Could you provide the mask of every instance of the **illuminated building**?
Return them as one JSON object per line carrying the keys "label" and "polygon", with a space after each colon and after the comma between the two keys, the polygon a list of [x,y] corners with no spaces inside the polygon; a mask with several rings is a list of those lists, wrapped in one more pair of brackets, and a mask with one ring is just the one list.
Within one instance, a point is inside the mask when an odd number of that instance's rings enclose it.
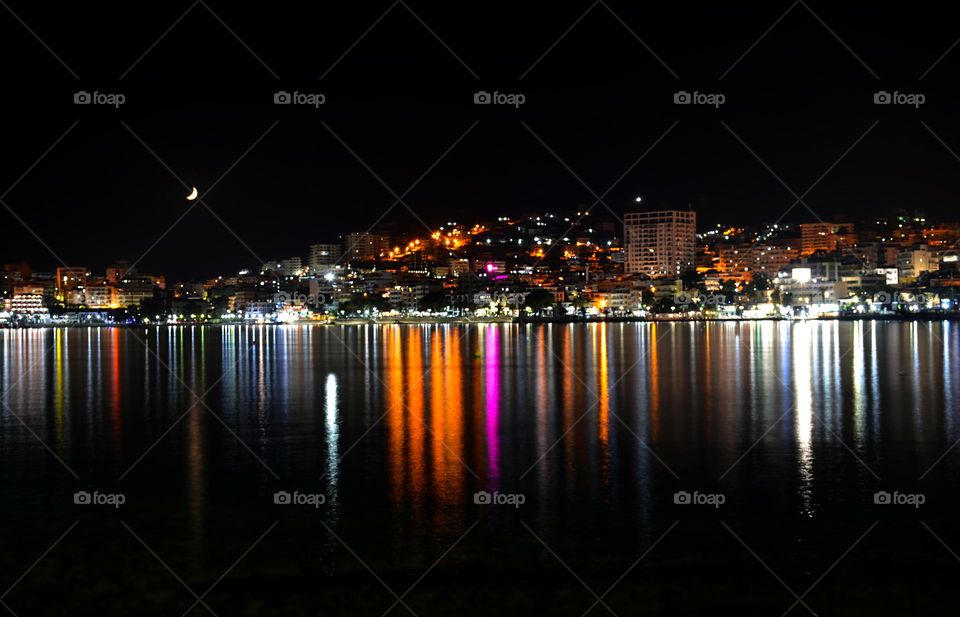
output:
{"label": "illuminated building", "polygon": [[14,293],[10,301],[10,310],[16,313],[26,314],[43,313],[47,312],[44,300],[45,290],[43,286],[19,286],[14,288]]}
{"label": "illuminated building", "polygon": [[501,260],[489,260],[485,261],[475,263],[476,270],[483,276],[493,278],[505,274],[506,270],[506,262]]}
{"label": "illuminated building", "polygon": [[145,274],[133,274],[129,272],[116,285],[117,294],[116,305],[123,307],[138,306],[145,300],[153,299],[154,295],[154,290],[157,286],[161,289],[165,289],[165,278],[162,276],[153,276]]}
{"label": "illuminated building", "polygon": [[819,251],[833,252],[842,247],[851,246],[856,242],[853,224],[829,223],[817,223],[800,224],[801,234],[801,255],[810,255]]}
{"label": "illuminated building", "polygon": [[246,320],[257,321],[269,318],[276,310],[275,302],[259,301],[246,303],[243,307],[244,319]]}
{"label": "illuminated building", "polygon": [[750,280],[752,276],[750,270],[752,263],[751,255],[752,249],[750,245],[728,244],[718,244],[717,249],[717,253],[716,270],[722,274],[724,280],[734,280],[740,282],[746,282]]}
{"label": "illuminated building", "polygon": [[626,252],[626,272],[631,273],[642,273],[651,277],[675,276],[695,266],[696,213],[692,211],[666,210],[668,211],[630,212],[625,215],[624,243]]}
{"label": "illuminated building", "polygon": [[87,269],[84,267],[58,267],[56,270],[56,282],[57,298],[62,301],[68,304],[82,304],[84,301],[83,289],[86,283],[87,277]]}
{"label": "illuminated building", "polygon": [[596,307],[599,312],[610,311],[616,313],[628,312],[639,306],[641,301],[641,292],[629,286],[612,282],[601,284],[592,289],[583,291],[589,303]]}
{"label": "illuminated building", "polygon": [[427,284],[420,283],[409,285],[398,285],[391,288],[386,291],[383,296],[389,303],[393,307],[398,310],[402,310],[411,311],[416,309],[419,301],[431,290]]}
{"label": "illuminated building", "polygon": [[922,230],[922,237],[927,245],[937,247],[948,247],[953,244],[960,238],[960,225],[954,224],[950,225],[946,224],[942,224],[937,226],[927,227]]}
{"label": "illuminated building", "polygon": [[346,248],[349,253],[349,258],[353,260],[366,261],[374,261],[380,258],[381,254],[385,254],[391,250],[390,237],[386,234],[366,232],[355,232],[349,234],[346,239]]}
{"label": "illuminated building", "polygon": [[765,273],[771,278],[775,277],[779,270],[798,258],[799,251],[789,243],[766,243],[753,246],[752,251],[754,273],[761,272]]}
{"label": "illuminated building", "polygon": [[914,280],[923,273],[937,269],[937,260],[935,255],[931,252],[927,246],[923,245],[901,251],[897,257],[897,267],[901,280]]}
{"label": "illuminated building", "polygon": [[302,259],[299,257],[291,257],[280,261],[281,271],[285,276],[299,276],[301,273],[303,268],[302,263]]}
{"label": "illuminated building", "polygon": [[117,289],[111,285],[102,284],[100,285],[89,285],[84,290],[84,303],[90,308],[114,308],[119,307]]}
{"label": "illuminated building", "polygon": [[134,272],[133,271],[130,266],[129,262],[123,261],[119,261],[106,267],[105,275],[106,281],[111,284],[116,284],[130,273]]}
{"label": "illuminated building", "polygon": [[276,275],[291,277],[298,276],[302,273],[302,258],[298,257],[290,257],[285,259],[273,259],[268,261],[261,265],[261,273],[266,273],[271,272]]}
{"label": "illuminated building", "polygon": [[327,271],[332,267],[336,265],[339,259],[343,256],[341,243],[321,243],[309,245],[308,262],[308,266],[312,272],[319,273]]}
{"label": "illuminated building", "polygon": [[782,291],[790,294],[793,305],[805,306],[814,304],[819,305],[835,303],[848,296],[848,289],[841,277],[841,263],[834,261],[804,261],[779,273],[779,278]]}

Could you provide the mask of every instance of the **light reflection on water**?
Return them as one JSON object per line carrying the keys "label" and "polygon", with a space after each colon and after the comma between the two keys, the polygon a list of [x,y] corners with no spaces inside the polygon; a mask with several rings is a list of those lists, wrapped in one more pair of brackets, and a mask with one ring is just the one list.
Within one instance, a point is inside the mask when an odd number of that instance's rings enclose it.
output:
{"label": "light reflection on water", "polygon": [[[642,518],[652,517],[676,486],[676,478],[714,481],[752,447],[722,482],[767,484],[805,516],[816,516],[823,491],[844,470],[867,482],[882,466],[921,472],[956,438],[958,328],[949,322],[868,322],[648,323],[639,324],[306,327],[184,327],[128,331],[123,329],[21,330],[0,332],[0,382],[8,406],[70,466],[100,476],[161,477],[161,470],[182,470],[192,533],[199,537],[212,488],[219,482],[271,481],[259,458],[283,479],[320,482],[333,509],[360,485],[371,500],[397,515],[453,529],[467,517],[475,490],[524,490],[542,502],[584,500],[603,507],[623,506]],[[1,462],[9,479],[58,465],[9,412],[0,421]],[[206,404],[246,445],[209,418]]]}
{"label": "light reflection on water", "polygon": [[799,323],[796,329],[793,350],[795,397],[795,420],[796,440],[798,447],[798,471],[800,478],[800,493],[804,515],[812,514],[813,506],[812,502],[813,470],[813,451],[812,442],[813,420],[813,383],[811,336],[810,323]]}

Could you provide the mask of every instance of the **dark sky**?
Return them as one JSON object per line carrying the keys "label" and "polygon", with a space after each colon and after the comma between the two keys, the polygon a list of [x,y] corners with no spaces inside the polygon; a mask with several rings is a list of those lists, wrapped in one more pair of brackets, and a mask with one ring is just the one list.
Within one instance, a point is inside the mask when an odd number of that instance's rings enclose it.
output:
{"label": "dark sky", "polygon": [[[906,208],[955,219],[960,163],[932,133],[960,153],[959,46],[928,70],[960,36],[960,9],[948,2],[918,4],[747,2],[629,2],[583,3],[396,3],[387,2],[329,3],[241,3],[212,0],[191,7],[191,2],[50,4],[6,0],[19,19],[0,7],[0,45],[4,66],[4,137],[0,145],[0,193],[12,184],[75,122],[74,128],[2,199],[63,261],[100,270],[113,259],[141,260],[140,269],[176,277],[217,275],[276,256],[305,255],[307,245],[371,226],[425,172],[435,164],[403,201],[430,226],[451,218],[465,221],[535,210],[571,210],[591,204],[658,139],[663,138],[603,199],[621,214],[640,193],[652,204],[693,205],[703,223],[776,221],[796,200],[774,174],[800,196],[835,164],[804,200],[819,217],[866,216]],[[4,207],[0,260],[27,260],[39,269],[53,268],[59,261]],[[521,108],[473,105],[475,90],[522,93],[527,100]],[[322,108],[273,105],[277,90],[325,94]],[[125,94],[121,108],[72,103],[75,90]],[[724,94],[721,108],[673,103],[676,90]],[[921,108],[872,103],[877,90],[925,95]],[[203,199],[216,216],[200,205],[163,235],[188,208],[187,190],[147,147],[187,184],[210,193]],[[403,228],[421,230],[417,218],[400,204],[383,220]],[[801,204],[785,220],[814,220]]]}

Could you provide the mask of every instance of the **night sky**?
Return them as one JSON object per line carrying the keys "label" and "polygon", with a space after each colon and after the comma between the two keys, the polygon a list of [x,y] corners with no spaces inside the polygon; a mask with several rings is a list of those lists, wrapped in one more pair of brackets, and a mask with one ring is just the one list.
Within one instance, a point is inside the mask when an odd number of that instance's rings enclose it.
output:
{"label": "night sky", "polygon": [[[907,209],[955,219],[960,163],[931,132],[960,154],[959,46],[943,56],[960,36],[960,9],[948,2],[917,4],[755,2],[601,3],[396,3],[233,3],[189,2],[139,4],[79,3],[64,5],[5,0],[22,22],[0,6],[0,40],[4,61],[4,137],[0,146],[0,192],[4,201],[63,261],[98,271],[115,259],[141,259],[139,269],[176,278],[229,273],[269,258],[306,254],[306,245],[372,226],[427,171],[413,189],[378,225],[418,231],[451,219],[467,222],[521,212],[574,210],[602,202],[620,214],[640,193],[650,205],[693,206],[702,224],[774,222],[825,173],[803,201],[821,218],[861,217]],[[27,260],[37,269],[51,269],[60,263],[6,208],[1,208],[0,260]],[[524,94],[521,108],[473,105],[476,90]],[[673,104],[676,90],[724,94],[722,107]],[[873,104],[878,90],[925,95],[921,108]],[[121,108],[72,103],[75,91],[125,94]],[[276,91],[325,94],[321,108],[272,103]],[[156,242],[191,205],[178,177],[199,190],[213,214],[200,204]],[[783,219],[796,223],[815,218],[800,204]],[[62,135],[62,140],[8,192],[8,188]],[[595,214],[612,217],[602,204]]]}

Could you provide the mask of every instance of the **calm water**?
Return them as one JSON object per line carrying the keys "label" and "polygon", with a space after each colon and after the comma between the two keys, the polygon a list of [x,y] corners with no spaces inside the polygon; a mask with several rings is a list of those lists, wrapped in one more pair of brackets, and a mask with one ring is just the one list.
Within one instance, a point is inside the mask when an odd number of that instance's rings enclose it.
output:
{"label": "calm water", "polygon": [[[800,597],[793,613],[872,614],[955,614],[960,531],[957,527],[960,438],[960,325],[948,322],[867,322],[309,327],[208,327],[0,331],[0,384],[5,406],[0,417],[0,595],[15,614],[181,614],[202,597],[190,614],[419,615],[474,614],[695,614],[728,609],[750,614],[782,614]],[[76,491],[123,494],[122,506],[74,504]],[[273,503],[277,491],[325,496],[320,507]],[[921,506],[874,503],[876,491],[923,496]],[[476,491],[497,492],[523,504],[475,504]],[[719,506],[676,503],[677,491],[717,501]]]}

